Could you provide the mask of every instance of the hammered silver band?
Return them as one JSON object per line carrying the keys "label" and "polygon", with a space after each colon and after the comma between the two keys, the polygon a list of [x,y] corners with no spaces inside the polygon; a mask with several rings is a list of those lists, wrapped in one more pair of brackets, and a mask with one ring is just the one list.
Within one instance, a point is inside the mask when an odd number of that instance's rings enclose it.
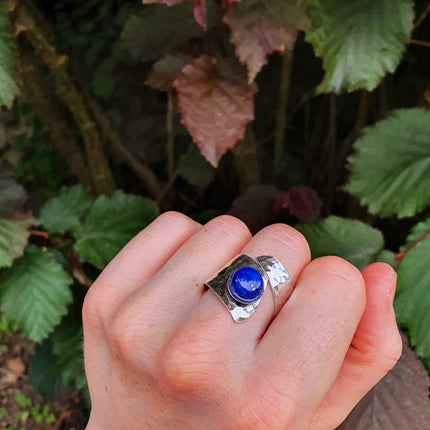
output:
{"label": "hammered silver band", "polygon": [[274,312],[274,316],[276,316],[293,291],[293,287],[290,276],[280,261],[276,257],[270,256],[261,256],[256,259],[268,276],[272,291],[275,307]]}
{"label": "hammered silver band", "polygon": [[273,317],[275,317],[293,291],[292,283],[288,272],[276,257],[268,256],[261,256],[254,259],[244,254],[237,257],[229,264],[204,284],[215,293],[225,306],[230,313],[235,322],[242,322],[249,318],[256,310],[261,300],[261,297],[251,303],[242,303],[236,300],[229,291],[229,283],[235,272],[244,267],[254,269],[261,275],[264,291],[268,284],[272,291],[274,302],[274,313]]}

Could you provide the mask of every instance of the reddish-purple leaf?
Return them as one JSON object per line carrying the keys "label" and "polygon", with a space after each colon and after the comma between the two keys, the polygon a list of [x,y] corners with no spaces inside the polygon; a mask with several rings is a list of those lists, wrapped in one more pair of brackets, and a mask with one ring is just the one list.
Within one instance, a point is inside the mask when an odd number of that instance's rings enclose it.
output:
{"label": "reddish-purple leaf", "polygon": [[[205,4],[205,0],[191,0],[192,5],[194,10],[194,16],[196,21],[201,27],[206,28],[206,17]],[[182,2],[185,0],[141,0],[145,4],[151,4],[155,3],[164,4],[168,6],[172,6]]]}
{"label": "reddish-purple leaf", "polygon": [[182,117],[182,122],[186,127],[205,158],[215,167],[223,154],[234,146],[236,142],[244,136],[246,124],[254,119],[254,106],[253,97],[256,90],[256,86],[247,84],[245,74],[241,66],[232,59],[222,59],[218,60],[204,55],[185,67],[173,83],[178,95],[178,104]]}
{"label": "reddish-purple leaf", "polygon": [[235,216],[245,222],[252,233],[255,233],[267,225],[273,223],[275,215],[274,204],[284,193],[275,187],[270,185],[255,185],[248,188],[246,193],[236,198],[233,202],[228,214]]}
{"label": "reddish-purple leaf", "polygon": [[174,81],[186,65],[191,63],[194,60],[191,56],[179,53],[175,55],[167,55],[160,60],[154,63],[151,71],[146,82],[146,84],[161,91],[167,91],[171,89]]}
{"label": "reddish-purple leaf", "polygon": [[291,214],[297,217],[301,222],[312,222],[317,220],[320,215],[322,203],[316,191],[310,187],[306,186],[299,186],[299,187],[291,189],[288,196],[288,206]]}
{"label": "reddish-purple leaf", "polygon": [[193,7],[194,11],[194,16],[196,21],[202,28],[206,28],[206,15],[205,0],[192,0]]}
{"label": "reddish-purple leaf", "polygon": [[296,1],[288,0],[249,0],[245,2],[230,5],[223,21],[231,27],[231,41],[235,46],[237,55],[240,61],[247,66],[249,82],[253,81],[260,70],[267,62],[267,55],[273,52],[282,52],[286,49],[292,49],[297,35],[297,30],[310,28],[310,21],[304,10]]}
{"label": "reddish-purple leaf", "polygon": [[283,209],[284,209],[288,208],[289,204],[289,192],[287,191],[288,192],[283,192],[282,195],[281,194],[274,203],[273,206],[273,208],[276,213]]}
{"label": "reddish-purple leaf", "polygon": [[338,430],[428,430],[430,422],[430,410],[428,401],[429,379],[427,372],[408,345],[404,337],[402,357],[394,368],[361,400]]}

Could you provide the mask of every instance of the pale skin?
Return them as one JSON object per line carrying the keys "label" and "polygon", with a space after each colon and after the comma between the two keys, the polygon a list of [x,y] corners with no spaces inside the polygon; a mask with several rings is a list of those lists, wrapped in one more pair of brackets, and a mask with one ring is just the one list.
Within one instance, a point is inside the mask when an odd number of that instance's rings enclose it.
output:
{"label": "pale skin", "polygon": [[[252,237],[244,223],[230,216],[220,216],[203,226],[176,212],[169,212],[162,215],[133,239],[110,263],[89,290],[83,308],[85,365],[92,402],[92,410],[87,430],[171,430],[332,430],[341,423],[356,404],[395,364],[400,356],[402,345],[392,306],[397,274],[390,266],[377,262],[360,271],[343,259],[328,256],[311,261],[309,247],[303,236],[293,228],[283,224],[268,226]],[[235,323],[229,313],[211,290],[205,290],[202,284],[241,252],[250,256],[275,255],[288,270],[296,289],[273,321],[273,300],[270,290],[266,290],[255,314],[243,323]]]}

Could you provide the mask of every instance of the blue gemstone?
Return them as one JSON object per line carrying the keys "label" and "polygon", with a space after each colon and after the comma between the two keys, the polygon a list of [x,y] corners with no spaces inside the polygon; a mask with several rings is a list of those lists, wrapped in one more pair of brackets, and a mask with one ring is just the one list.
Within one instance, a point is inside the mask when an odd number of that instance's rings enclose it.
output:
{"label": "blue gemstone", "polygon": [[259,299],[262,295],[264,291],[264,284],[262,276],[257,270],[250,267],[243,267],[235,272],[231,278],[228,287],[230,293],[233,298],[239,302],[247,304],[247,303],[251,303]]}

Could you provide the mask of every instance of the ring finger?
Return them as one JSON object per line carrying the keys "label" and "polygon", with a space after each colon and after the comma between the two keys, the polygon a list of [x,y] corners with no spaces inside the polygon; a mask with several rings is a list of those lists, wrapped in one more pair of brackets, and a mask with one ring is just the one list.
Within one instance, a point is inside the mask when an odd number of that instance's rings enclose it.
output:
{"label": "ring finger", "polygon": [[[196,312],[197,317],[206,322],[205,324],[215,326],[235,343],[245,341],[250,348],[254,348],[258,340],[266,329],[273,317],[274,309],[274,298],[269,284],[254,314],[247,320],[239,324],[233,321],[229,313],[212,290],[208,290],[204,295]],[[293,286],[304,267],[310,262],[310,251],[306,240],[297,230],[284,224],[275,224],[265,228],[258,233],[246,244],[241,253],[247,255],[255,260],[258,256],[267,255],[274,256],[279,259],[288,272]]]}

